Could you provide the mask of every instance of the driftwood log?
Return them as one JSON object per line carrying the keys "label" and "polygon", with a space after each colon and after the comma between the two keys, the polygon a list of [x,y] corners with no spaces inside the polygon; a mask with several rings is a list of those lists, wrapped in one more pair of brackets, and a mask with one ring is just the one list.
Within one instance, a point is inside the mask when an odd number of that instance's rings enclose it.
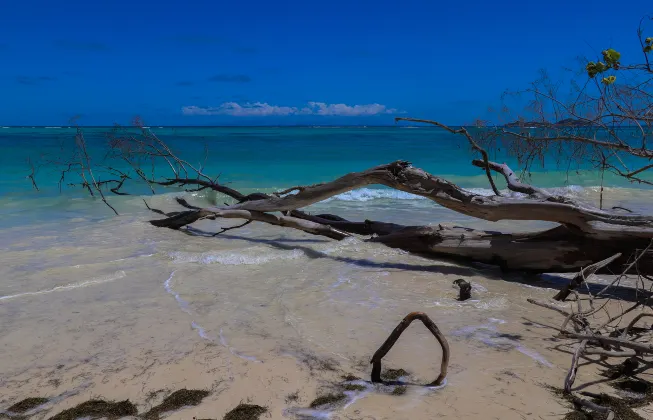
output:
{"label": "driftwood log", "polygon": [[[179,199],[186,210],[166,213],[157,209],[149,209],[166,217],[150,222],[154,226],[178,230],[204,219],[241,219],[240,224],[220,229],[215,235],[256,222],[294,229],[338,240],[354,235],[366,236],[366,240],[426,256],[497,265],[503,270],[518,270],[538,273],[580,271],[579,275],[558,298],[563,300],[589,276],[596,272],[622,272],[624,266],[643,274],[653,274],[653,253],[649,251],[642,253],[636,266],[628,265],[630,256],[646,248],[653,237],[653,217],[618,208],[606,210],[550,192],[522,182],[508,165],[490,161],[487,153],[465,128],[454,129],[433,121],[400,118],[404,120],[430,123],[456,134],[462,134],[483,159],[471,162],[486,173],[494,195],[487,196],[468,191],[447,180],[415,167],[405,161],[397,161],[344,175],[332,181],[310,186],[298,186],[272,194],[257,193],[245,194],[219,182],[219,176],[205,175],[203,165],[197,166],[176,155],[167,144],[146,128],[142,128],[139,137],[132,134],[110,136],[106,162],[99,164],[90,159],[82,131],[78,129],[75,151],[71,157],[49,160],[44,163],[61,167],[60,187],[65,177],[77,171],[79,186],[117,212],[107,199],[106,194],[128,195],[125,189],[135,182],[144,182],[153,194],[157,187],[171,187],[193,192],[209,190],[229,196],[236,203],[230,205],[198,207]],[[304,209],[309,206],[354,189],[374,185],[382,186],[423,197],[442,207],[467,216],[491,222],[511,220],[520,221],[543,221],[557,224],[552,229],[519,233],[502,232],[447,225],[435,219],[429,226],[414,226],[370,220],[351,221],[332,214],[309,214]],[[491,176],[492,171],[505,178],[507,188],[516,194],[507,195],[500,192]],[[161,163],[167,174],[146,173],[143,164],[149,161]],[[117,170],[118,162],[127,162],[130,170]],[[36,189],[36,178],[28,176]],[[37,168],[32,164],[32,176]]]}
{"label": "driftwood log", "polygon": [[[496,265],[505,270],[518,270],[536,272],[566,272],[579,270],[620,254],[594,270],[609,269],[620,271],[632,253],[647,247],[653,235],[653,217],[611,210],[604,210],[561,196],[551,195],[541,189],[519,182],[507,165],[488,162],[489,168],[505,176],[509,190],[525,194],[521,197],[483,196],[466,190],[442,178],[435,176],[404,161],[397,161],[360,172],[350,173],[330,182],[309,186],[299,186],[272,195],[256,194],[248,196],[212,181],[203,181],[200,185],[228,195],[237,200],[237,204],[214,207],[196,208],[151,222],[154,226],[178,229],[202,219],[234,218],[261,222],[295,229],[339,240],[353,234],[373,236],[368,240],[418,254],[472,261]],[[439,205],[465,215],[488,221],[513,220],[534,220],[558,223],[560,225],[548,230],[520,233],[506,233],[439,224],[428,226],[409,226],[375,221],[351,222],[335,215],[310,215],[301,209],[342,193],[370,185],[380,185],[424,197]],[[653,259],[650,254],[642,257],[638,265],[639,272],[653,274]],[[170,179],[169,183],[199,184],[195,179]],[[484,161],[473,161],[476,166],[484,166]]]}

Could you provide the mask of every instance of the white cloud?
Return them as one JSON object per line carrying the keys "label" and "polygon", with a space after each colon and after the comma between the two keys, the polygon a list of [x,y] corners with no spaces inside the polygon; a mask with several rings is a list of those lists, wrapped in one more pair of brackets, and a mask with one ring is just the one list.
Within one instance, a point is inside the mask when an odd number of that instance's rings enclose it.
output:
{"label": "white cloud", "polygon": [[246,103],[242,105],[235,102],[226,102],[216,107],[182,106],[182,114],[191,116],[204,115],[225,115],[241,117],[252,117],[302,115],[339,116],[372,116],[376,115],[397,113],[397,109],[391,109],[383,105],[377,103],[360,105],[330,104],[319,102],[308,102],[307,106],[301,108],[295,107],[271,105],[267,103],[255,102],[257,103]]}
{"label": "white cloud", "polygon": [[181,108],[184,115],[220,115],[243,116],[283,116],[297,113],[297,108],[291,107],[287,107],[273,106],[266,103],[257,102],[252,104],[248,103],[241,106],[235,102],[226,102],[216,107],[209,107],[187,106]]}
{"label": "white cloud", "polygon": [[315,115],[336,116],[367,116],[396,113],[396,109],[389,109],[384,105],[375,103],[373,104],[357,105],[351,106],[344,104],[329,104],[317,102],[308,102],[309,106]]}

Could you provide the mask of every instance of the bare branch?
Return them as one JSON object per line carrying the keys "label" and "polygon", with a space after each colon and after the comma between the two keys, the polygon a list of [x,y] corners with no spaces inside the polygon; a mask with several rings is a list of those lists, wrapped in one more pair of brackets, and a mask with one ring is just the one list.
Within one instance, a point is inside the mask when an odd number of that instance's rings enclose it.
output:
{"label": "bare branch", "polygon": [[501,195],[495,184],[490,172],[489,158],[487,151],[478,144],[470,134],[466,128],[462,127],[457,130],[436,121],[401,117],[396,117],[394,122],[402,121],[406,121],[424,123],[435,125],[448,131],[453,134],[461,134],[467,138],[473,149],[481,153],[483,159],[485,171],[490,184],[493,191],[497,197]]}
{"label": "bare branch", "polygon": [[341,240],[351,235],[328,226],[288,216],[270,214],[256,211],[240,210],[209,210],[203,209],[182,212],[169,218],[150,221],[151,224],[158,227],[165,227],[173,229],[177,229],[202,219],[233,218],[264,222],[268,224],[292,228],[309,233],[328,237],[334,239]]}
{"label": "bare branch", "polygon": [[572,291],[579,287],[589,277],[595,274],[597,271],[613,262],[623,254],[618,253],[610,257],[588,266],[584,268],[572,279],[568,285],[552,298],[555,300],[560,301],[564,301]]}
{"label": "bare branch", "polygon": [[580,358],[583,353],[588,342],[588,340],[581,341],[573,355],[572,362],[571,366],[566,377],[565,382],[564,391],[567,393],[571,393],[571,388],[575,381],[576,375],[578,368],[578,363]]}
{"label": "bare branch", "polygon": [[[494,171],[502,174],[505,178],[509,189],[512,191],[518,192],[530,195],[538,195],[544,198],[549,198],[552,196],[542,189],[541,189],[528,184],[522,183],[515,175],[514,171],[506,164],[500,164],[493,162],[484,162],[479,160],[475,160],[471,163],[475,166],[483,168],[488,167]],[[556,200],[562,202],[563,202],[562,197]]]}

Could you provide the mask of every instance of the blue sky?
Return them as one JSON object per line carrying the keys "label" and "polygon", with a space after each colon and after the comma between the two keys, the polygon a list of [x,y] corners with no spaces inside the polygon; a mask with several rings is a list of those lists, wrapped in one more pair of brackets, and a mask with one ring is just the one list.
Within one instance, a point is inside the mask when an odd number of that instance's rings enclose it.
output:
{"label": "blue sky", "polygon": [[487,106],[496,105],[503,90],[523,88],[543,67],[555,71],[563,65],[573,65],[577,55],[592,55],[609,46],[620,50],[625,58],[637,53],[636,27],[641,17],[651,11],[639,0],[625,2],[589,1],[508,2],[472,0],[451,2],[416,0],[281,1],[267,0],[157,2],[133,0],[57,1],[4,1],[0,17],[0,125],[62,125],[77,114],[82,125],[105,125],[128,122],[133,115],[140,114],[148,125],[390,124],[395,114],[436,119],[453,124],[464,124],[487,115]]}

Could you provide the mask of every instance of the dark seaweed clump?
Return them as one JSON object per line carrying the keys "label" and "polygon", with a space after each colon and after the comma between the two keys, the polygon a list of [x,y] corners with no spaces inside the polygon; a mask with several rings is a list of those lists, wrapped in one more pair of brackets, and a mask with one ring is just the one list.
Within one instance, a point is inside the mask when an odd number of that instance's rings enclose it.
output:
{"label": "dark seaweed clump", "polygon": [[47,398],[37,397],[27,398],[22,400],[8,408],[7,411],[15,413],[24,413],[37,407],[44,404],[49,401]]}
{"label": "dark seaweed clump", "polygon": [[310,403],[310,408],[314,409],[325,405],[334,404],[342,401],[347,398],[345,394],[341,393],[335,394],[329,394],[318,397]]}
{"label": "dark seaweed clump", "polygon": [[384,372],[381,376],[383,379],[392,381],[404,376],[409,376],[409,372],[408,372],[403,369],[389,369]]}
{"label": "dark seaweed clump", "polygon": [[230,411],[224,416],[223,420],[258,420],[262,414],[267,413],[267,408],[258,405],[246,404],[241,403],[236,407]]}
{"label": "dark seaweed clump", "polygon": [[572,411],[565,416],[563,420],[592,420],[592,416],[589,414],[585,413],[581,411]]}
{"label": "dark seaweed clump", "polygon": [[[645,405],[650,401],[649,397],[638,399],[622,399],[605,394],[601,394],[592,400],[598,405],[609,408],[615,415],[615,419],[624,420],[647,420],[631,409]],[[564,420],[607,420],[608,416],[606,413],[598,413],[585,411],[576,406],[573,411],[564,416]],[[561,395],[563,399],[573,403],[571,397],[562,393],[562,390],[551,388],[555,395]]]}
{"label": "dark seaweed clump", "polygon": [[297,391],[293,393],[287,395],[285,399],[285,403],[288,404],[292,402],[295,402],[299,400],[299,392]]}
{"label": "dark seaweed clump", "polygon": [[138,411],[135,405],[128,400],[118,402],[114,402],[101,400],[91,400],[82,403],[72,408],[65,410],[51,418],[50,420],[75,420],[81,418],[87,418],[96,419],[100,418],[115,419],[131,416],[136,416]]}
{"label": "dark seaweed clump", "polygon": [[162,403],[154,407],[144,414],[143,418],[147,420],[158,420],[161,414],[168,412],[177,410],[183,407],[190,406],[196,406],[200,404],[204,398],[210,394],[210,392],[205,390],[194,390],[182,389],[177,391],[176,391],[162,401]]}
{"label": "dark seaweed clump", "polygon": [[404,395],[407,391],[407,387],[405,386],[396,386],[392,392],[392,395],[398,396],[400,395]]}
{"label": "dark seaweed clump", "polygon": [[[596,403],[603,406],[608,407],[615,413],[615,419],[626,420],[646,420],[630,408],[629,401],[604,394],[601,394],[600,397],[595,399]],[[603,420],[603,417],[607,419],[607,415],[600,417],[595,415],[595,418]]]}
{"label": "dark seaweed clump", "polygon": [[367,388],[365,386],[358,384],[346,384],[342,386],[343,389],[347,391],[363,391]]}

